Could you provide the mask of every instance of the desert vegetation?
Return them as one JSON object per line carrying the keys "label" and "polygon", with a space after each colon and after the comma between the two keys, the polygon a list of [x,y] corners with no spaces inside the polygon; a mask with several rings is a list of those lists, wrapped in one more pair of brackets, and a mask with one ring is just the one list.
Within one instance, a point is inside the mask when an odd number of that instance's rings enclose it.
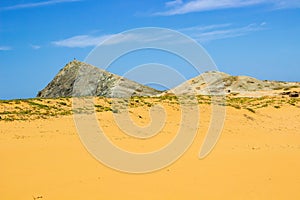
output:
{"label": "desert vegetation", "polygon": [[[30,120],[41,119],[47,119],[53,117],[58,117],[66,115],[70,115],[73,113],[72,104],[72,98],[53,98],[51,99],[37,98],[31,99],[0,100],[0,121]],[[209,105],[213,103],[211,96],[203,95],[197,95],[196,98],[192,96],[183,96],[179,98],[177,96],[165,95],[166,96],[152,97],[143,97],[137,96],[129,98],[115,98],[95,97],[94,106],[96,112],[110,112],[117,113],[127,108],[131,109],[138,108],[143,108],[148,109],[157,104],[167,105],[172,107],[177,110],[179,109],[181,103],[193,103],[198,102],[199,105]],[[225,101],[226,106],[238,109],[243,109],[253,113],[264,108],[271,107],[279,109],[285,106],[291,106],[296,108],[300,108],[300,98],[292,98],[288,96],[257,97],[256,98],[244,97],[238,97],[234,95],[227,96]],[[80,109],[75,112],[84,112],[84,108]],[[223,103],[222,106],[225,106]]]}

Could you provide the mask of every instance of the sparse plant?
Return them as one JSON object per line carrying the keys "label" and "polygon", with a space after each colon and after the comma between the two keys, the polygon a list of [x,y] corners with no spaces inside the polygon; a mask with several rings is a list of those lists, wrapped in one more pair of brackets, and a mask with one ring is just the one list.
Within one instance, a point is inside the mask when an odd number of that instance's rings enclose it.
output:
{"label": "sparse plant", "polygon": [[60,105],[66,106],[68,104],[64,102],[59,102]]}
{"label": "sparse plant", "polygon": [[254,109],[250,108],[246,108],[247,110],[253,113],[257,113],[256,112]]}

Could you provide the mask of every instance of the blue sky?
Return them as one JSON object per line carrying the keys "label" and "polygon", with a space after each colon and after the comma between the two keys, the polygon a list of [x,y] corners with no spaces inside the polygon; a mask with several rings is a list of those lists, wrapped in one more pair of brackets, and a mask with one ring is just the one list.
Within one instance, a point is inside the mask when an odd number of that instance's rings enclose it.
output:
{"label": "blue sky", "polygon": [[[247,75],[262,79],[290,81],[300,81],[300,0],[170,0],[114,0],[108,1],[86,0],[3,0],[0,3],[0,99],[27,98],[34,97],[38,91],[44,88],[64,65],[75,58],[82,61],[98,43],[111,36],[130,29],[144,27],[161,27],[176,30],[186,34],[196,40],[207,50],[221,71],[235,75]],[[158,57],[157,60],[150,58],[142,59],[137,63],[130,63],[129,59],[120,60],[112,71],[121,75],[124,67],[130,68],[134,64],[141,64],[154,61],[158,62],[162,58]],[[171,65],[179,62],[166,58],[170,62],[162,63]],[[187,78],[191,78],[194,73],[187,73]]]}

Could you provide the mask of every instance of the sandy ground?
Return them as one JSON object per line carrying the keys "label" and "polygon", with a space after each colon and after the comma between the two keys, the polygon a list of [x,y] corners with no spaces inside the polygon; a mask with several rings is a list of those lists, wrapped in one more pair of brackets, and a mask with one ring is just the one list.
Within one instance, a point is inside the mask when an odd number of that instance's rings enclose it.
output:
{"label": "sandy ground", "polygon": [[[0,121],[0,199],[6,200],[19,199],[41,199],[131,199],[257,199],[300,199],[300,108],[292,105],[285,105],[278,109],[271,107],[262,108],[253,113],[244,109],[226,108],[227,113],[224,128],[220,139],[211,154],[202,160],[198,159],[198,154],[209,124],[210,116],[210,105],[200,105],[201,118],[199,130],[194,142],[189,150],[175,163],[161,170],[145,174],[130,174],[116,171],[105,166],[92,157],[81,143],[76,131],[72,115],[54,117],[47,119],[39,119],[20,121]],[[179,112],[175,105],[170,105],[165,107],[168,113],[167,125],[160,134],[148,140],[135,139],[123,134],[114,123],[112,112],[101,112],[97,114],[98,118],[111,141],[122,148],[137,152],[145,152],[152,151],[161,147],[173,138],[178,128]],[[132,109],[132,118],[137,124],[146,125],[150,119],[146,109],[138,107]]]}

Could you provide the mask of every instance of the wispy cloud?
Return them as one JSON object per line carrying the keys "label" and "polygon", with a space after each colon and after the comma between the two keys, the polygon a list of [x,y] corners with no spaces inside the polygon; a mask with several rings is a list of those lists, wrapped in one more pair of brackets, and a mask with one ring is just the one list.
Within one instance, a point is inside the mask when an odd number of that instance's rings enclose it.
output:
{"label": "wispy cloud", "polygon": [[193,0],[184,3],[181,1],[170,1],[165,3],[167,10],[165,11],[153,13],[153,15],[157,15],[166,16],[184,14],[194,12],[199,12],[215,10],[234,8],[238,8],[265,4],[277,9],[295,8],[299,8],[300,6],[300,1],[298,0]]}
{"label": "wispy cloud", "polygon": [[105,40],[115,35],[112,34],[110,35],[93,36],[89,35],[81,35],[75,36],[65,39],[52,42],[53,45],[63,47],[68,47],[72,48],[76,47],[83,48],[88,47],[92,47],[96,46]]}
{"label": "wispy cloud", "polygon": [[174,0],[172,1],[166,2],[165,6],[166,4],[166,7],[171,7],[179,5],[183,3],[183,1],[181,0]]}
{"label": "wispy cloud", "polygon": [[12,50],[12,47],[8,46],[0,46],[0,51],[5,51]]}
{"label": "wispy cloud", "polygon": [[184,32],[193,31],[193,32],[198,31],[202,31],[200,32],[205,31],[215,29],[228,27],[232,25],[233,24],[227,23],[225,24],[215,24],[203,26],[195,26],[179,29],[180,32]]}
{"label": "wispy cloud", "polygon": [[280,0],[276,0],[278,1],[273,1],[275,2],[274,4],[274,8],[277,9],[283,9],[296,8],[300,8],[300,1],[298,0],[288,0],[284,1]]}
{"label": "wispy cloud", "polygon": [[240,27],[235,27],[231,24],[221,24],[205,26],[199,26],[181,29],[179,30],[188,35],[197,41],[201,43],[217,40],[229,38],[233,38],[242,36],[247,35],[254,32],[260,31],[266,29],[266,24],[264,21],[263,23],[257,24],[255,23]]}
{"label": "wispy cloud", "polygon": [[141,33],[109,34],[97,36],[87,35],[80,35],[71,37],[66,39],[51,42],[55,46],[62,47],[77,48],[94,47],[102,43],[104,44],[102,45],[111,45],[134,41],[135,42],[145,43],[150,42],[154,42],[166,40],[169,36],[170,35],[159,35],[159,37],[156,37],[146,32],[141,32]]}
{"label": "wispy cloud", "polygon": [[[160,33],[145,32],[141,30],[140,32],[132,33],[109,34],[96,36],[90,35],[79,35],[64,39],[52,42],[52,45],[59,47],[80,48],[90,47],[94,47],[100,44],[105,45],[111,45],[123,43],[128,42],[137,42],[142,44],[149,43],[176,43],[180,44],[184,41],[179,41],[178,38],[173,38],[177,36],[168,32],[164,32],[162,29]],[[259,24],[255,24],[255,23],[240,27],[236,27],[229,23],[227,24],[217,24],[202,26],[196,26],[183,28],[177,30],[182,33],[183,33],[197,41],[201,43],[210,41],[215,40],[238,37],[252,33],[257,31],[264,30],[266,23],[264,22]]]}
{"label": "wispy cloud", "polygon": [[30,47],[35,50],[37,50],[41,48],[41,46],[40,45],[36,45],[30,44]]}
{"label": "wispy cloud", "polygon": [[13,10],[29,8],[33,8],[37,7],[48,6],[63,3],[78,2],[83,0],[47,0],[49,1],[44,1],[28,3],[18,4],[10,6],[4,7],[0,7],[0,11],[3,10]]}

